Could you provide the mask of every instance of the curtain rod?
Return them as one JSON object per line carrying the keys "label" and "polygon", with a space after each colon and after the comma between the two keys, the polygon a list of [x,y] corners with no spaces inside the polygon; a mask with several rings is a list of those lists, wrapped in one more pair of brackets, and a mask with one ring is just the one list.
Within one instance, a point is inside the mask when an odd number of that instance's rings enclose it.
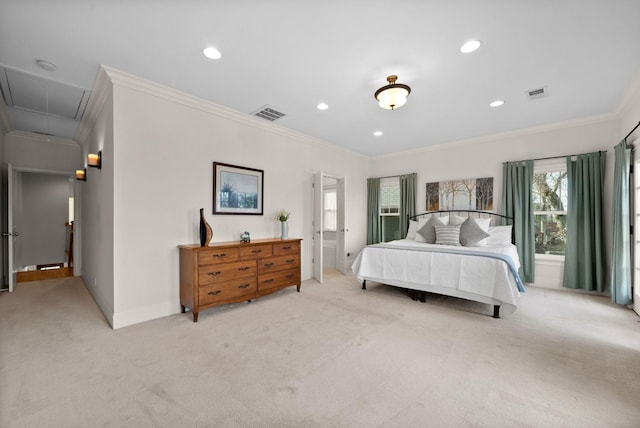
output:
{"label": "curtain rod", "polygon": [[[606,153],[607,151],[606,150],[602,151],[597,151],[585,153],[560,156],[554,156],[541,158],[527,159],[533,161],[546,160],[553,159],[557,159],[576,156],[589,154],[598,153]],[[513,161],[503,162],[503,164],[513,163],[524,162],[528,160],[521,160],[519,161]]]}
{"label": "curtain rod", "polygon": [[637,123],[639,124],[636,124],[634,128],[625,136],[623,140],[626,141],[627,138],[639,127],[640,127],[640,122]]}
{"label": "curtain rod", "polygon": [[398,178],[402,176],[407,175],[418,174],[416,173],[410,173],[408,174],[402,174],[389,176],[375,177],[368,177],[371,178],[383,179],[386,178],[394,178],[398,177]]}

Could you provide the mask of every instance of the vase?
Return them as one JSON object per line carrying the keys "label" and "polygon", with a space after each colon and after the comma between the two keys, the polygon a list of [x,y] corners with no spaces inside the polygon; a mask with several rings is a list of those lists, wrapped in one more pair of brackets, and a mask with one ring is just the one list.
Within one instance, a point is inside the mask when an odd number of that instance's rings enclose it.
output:
{"label": "vase", "polygon": [[286,221],[281,221],[281,239],[288,239],[288,222]]}
{"label": "vase", "polygon": [[212,238],[212,229],[206,220],[204,214],[204,210],[202,207],[200,210],[200,226],[199,230],[200,236],[200,245],[203,247],[208,245]]}

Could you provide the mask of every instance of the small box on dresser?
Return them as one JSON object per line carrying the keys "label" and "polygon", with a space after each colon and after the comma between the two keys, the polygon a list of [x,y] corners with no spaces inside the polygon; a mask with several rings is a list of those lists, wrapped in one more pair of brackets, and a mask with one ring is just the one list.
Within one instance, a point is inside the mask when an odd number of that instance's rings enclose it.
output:
{"label": "small box on dresser", "polygon": [[194,244],[178,246],[180,255],[180,303],[183,314],[188,307],[192,312],[194,322],[196,322],[200,311],[214,306],[252,300],[290,286],[296,286],[299,293],[301,284],[301,262],[300,257],[301,239],[259,239],[246,243],[236,241],[216,243],[204,247]]}

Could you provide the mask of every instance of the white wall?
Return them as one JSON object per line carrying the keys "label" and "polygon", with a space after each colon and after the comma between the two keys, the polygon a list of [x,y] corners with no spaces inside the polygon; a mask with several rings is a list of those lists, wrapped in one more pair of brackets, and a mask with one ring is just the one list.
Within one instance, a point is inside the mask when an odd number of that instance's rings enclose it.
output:
{"label": "white wall", "polygon": [[5,162],[10,163],[18,170],[49,172],[65,172],[71,174],[82,165],[81,152],[80,145],[72,141],[52,137],[50,138],[37,134],[18,131],[13,131],[6,135],[5,148]]}
{"label": "white wall", "polygon": [[[113,139],[106,138],[103,147],[103,168],[100,174],[89,174],[83,205],[83,228],[103,228],[102,222],[93,224],[89,212],[95,203],[102,207],[100,215],[109,209],[108,181],[113,180],[113,282],[105,286],[113,288],[112,326],[116,328],[179,312],[178,244],[198,243],[198,212],[203,207],[213,230],[213,242],[237,241],[243,231],[248,230],[253,239],[279,237],[279,224],[272,218],[279,209],[291,210],[289,236],[302,238],[302,278],[306,279],[312,276],[312,173],[321,170],[333,176],[346,176],[348,185],[347,227],[350,231],[347,237],[347,251],[352,253],[363,245],[366,239],[366,181],[368,174],[368,158],[284,129],[266,122],[110,69],[104,69],[113,84],[113,109],[105,108],[97,114],[98,120],[108,125],[108,116],[113,112]],[[212,215],[212,165],[214,161],[264,170],[264,216]],[[88,259],[99,259],[109,246],[86,238],[83,243],[85,259],[83,276],[91,282],[93,275],[106,279]],[[87,145],[98,145],[99,134],[80,140]],[[109,270],[109,258],[99,261]],[[95,193],[98,200],[92,200],[86,192]],[[94,190],[94,180],[100,188]]]}
{"label": "white wall", "polygon": [[18,225],[20,235],[22,255],[17,256],[24,265],[19,267],[50,263],[61,263],[66,261],[67,237],[67,229],[65,225],[68,220],[69,177],[63,175],[22,172],[22,181],[21,204],[22,210]]}
{"label": "white wall", "polygon": [[[6,196],[8,191],[7,184],[7,168],[5,160],[5,136],[11,129],[11,125],[4,101],[0,101],[0,195],[2,195],[0,198],[0,232],[7,232],[7,198]],[[0,288],[4,288],[5,284],[8,284],[8,275],[7,277],[8,268],[7,263],[8,239],[2,239],[0,246]]]}
{"label": "white wall", "polygon": [[[385,176],[417,172],[418,189],[417,200],[417,212],[426,212],[425,192],[427,182],[464,178],[494,177],[494,212],[500,212],[502,184],[502,166],[503,162],[582,153],[603,150],[607,150],[607,162],[605,180],[605,223],[607,227],[607,243],[609,230],[611,206],[611,192],[607,190],[612,188],[613,163],[614,159],[613,147],[619,137],[620,121],[615,115],[610,115],[591,119],[551,125],[482,138],[478,138],[419,150],[374,158],[371,162],[371,176]],[[562,273],[562,264],[545,261],[536,264],[536,285],[557,288],[561,287]]]}

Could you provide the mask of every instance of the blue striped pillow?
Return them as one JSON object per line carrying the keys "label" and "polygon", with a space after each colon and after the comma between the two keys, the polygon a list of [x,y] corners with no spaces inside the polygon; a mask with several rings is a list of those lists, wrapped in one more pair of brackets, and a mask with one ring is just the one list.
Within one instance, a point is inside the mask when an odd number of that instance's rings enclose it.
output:
{"label": "blue striped pillow", "polygon": [[435,226],[436,238],[435,244],[442,245],[460,246],[460,225],[449,225],[445,226]]}

